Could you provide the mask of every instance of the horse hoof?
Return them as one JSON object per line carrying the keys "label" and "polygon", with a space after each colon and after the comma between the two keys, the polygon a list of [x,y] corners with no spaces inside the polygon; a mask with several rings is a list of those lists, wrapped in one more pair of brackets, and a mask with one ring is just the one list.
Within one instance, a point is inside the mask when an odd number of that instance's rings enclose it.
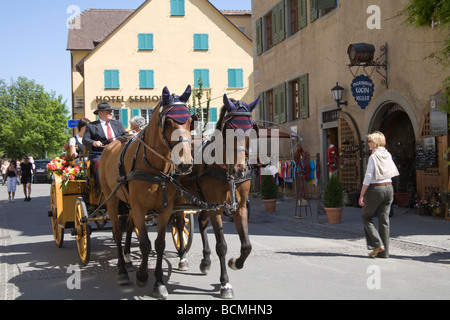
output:
{"label": "horse hoof", "polygon": [[126,286],[131,284],[131,282],[130,282],[128,274],[119,274],[117,280],[118,285],[122,286]]}
{"label": "horse hoof", "polygon": [[165,285],[155,285],[153,288],[153,297],[161,300],[162,299],[167,299],[169,295],[167,289]]}
{"label": "horse hoof", "polygon": [[189,265],[187,260],[185,259],[183,259],[179,261],[178,268],[179,271],[188,271],[189,269]]}
{"label": "horse hoof", "polygon": [[220,298],[223,299],[233,299],[234,297],[234,293],[231,284],[227,283],[226,285],[221,287],[220,290]]}
{"label": "horse hoof", "polygon": [[146,273],[141,274],[139,271],[136,274],[135,281],[135,285],[140,288],[144,288],[146,286],[148,278],[148,274]]}
{"label": "horse hoof", "polygon": [[228,262],[229,269],[230,267],[233,270],[239,270],[239,269],[236,265],[236,260],[235,258],[231,258]]}
{"label": "horse hoof", "polygon": [[207,275],[209,272],[211,268],[211,262],[207,263],[203,261],[202,261],[200,265],[200,271],[205,275]]}

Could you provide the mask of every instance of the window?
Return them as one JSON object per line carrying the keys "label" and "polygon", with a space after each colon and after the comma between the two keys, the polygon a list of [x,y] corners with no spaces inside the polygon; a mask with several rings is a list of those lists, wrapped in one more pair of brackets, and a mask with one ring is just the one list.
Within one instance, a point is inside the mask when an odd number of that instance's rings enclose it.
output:
{"label": "window", "polygon": [[299,11],[298,6],[299,0],[289,0],[290,23],[290,35],[292,35],[296,33],[299,29],[298,23],[299,19]]}
{"label": "window", "polygon": [[200,87],[199,84],[199,79],[202,83],[202,88],[210,88],[209,77],[209,69],[195,69],[194,72],[194,88],[198,89]]}
{"label": "window", "polygon": [[185,1],[183,0],[170,0],[171,10],[171,16],[185,16]]}
{"label": "window", "polygon": [[273,90],[269,90],[267,93],[267,105],[269,113],[269,121],[275,122],[274,121],[274,112],[273,95]]}
{"label": "window", "polygon": [[119,70],[104,70],[104,85],[105,89],[120,89],[119,74]]}
{"label": "window", "polygon": [[292,106],[292,111],[293,119],[291,120],[295,120],[300,118],[300,105],[299,90],[300,82],[299,84],[299,79],[298,79],[289,83],[290,87],[291,98]]}
{"label": "window", "polygon": [[194,34],[194,50],[209,50],[209,35],[207,34]]}
{"label": "window", "polygon": [[242,88],[244,87],[243,78],[243,69],[228,69],[228,88]]}
{"label": "window", "polygon": [[337,0],[310,0],[310,18],[311,22],[312,22],[318,19],[318,18],[327,14],[337,7]]}
{"label": "window", "polygon": [[149,33],[141,33],[139,34],[138,35],[138,49],[141,50],[152,50],[154,49],[153,42],[153,34]]}
{"label": "window", "polygon": [[127,128],[129,126],[128,121],[128,109],[126,108],[122,109],[118,108],[113,108],[113,115],[115,119],[121,121],[122,124],[124,128]]}
{"label": "window", "polygon": [[266,31],[265,36],[265,40],[266,48],[264,49],[268,50],[273,47],[272,27],[272,13],[269,13],[269,14],[265,16],[265,31]]}
{"label": "window", "polygon": [[149,124],[151,120],[154,110],[155,109],[149,108],[145,108],[141,109],[136,109],[141,112],[139,113],[141,114],[135,114],[141,116],[145,119],[147,124]]}
{"label": "window", "polygon": [[140,89],[154,89],[154,70],[139,70],[139,85]]}
{"label": "window", "polygon": [[262,18],[258,18],[260,19],[256,20],[256,41],[257,53],[258,55],[262,54],[263,50],[263,20]]}

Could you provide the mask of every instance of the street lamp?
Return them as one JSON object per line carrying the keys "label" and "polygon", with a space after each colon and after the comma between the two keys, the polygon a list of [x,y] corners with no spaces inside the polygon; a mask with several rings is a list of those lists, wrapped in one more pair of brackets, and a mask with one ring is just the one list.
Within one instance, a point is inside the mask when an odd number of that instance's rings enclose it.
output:
{"label": "street lamp", "polygon": [[331,89],[333,96],[334,99],[338,105],[339,109],[342,105],[348,106],[348,102],[347,101],[343,102],[341,102],[342,98],[342,94],[344,90],[344,88],[338,85],[338,82],[337,82],[335,87],[334,87]]}

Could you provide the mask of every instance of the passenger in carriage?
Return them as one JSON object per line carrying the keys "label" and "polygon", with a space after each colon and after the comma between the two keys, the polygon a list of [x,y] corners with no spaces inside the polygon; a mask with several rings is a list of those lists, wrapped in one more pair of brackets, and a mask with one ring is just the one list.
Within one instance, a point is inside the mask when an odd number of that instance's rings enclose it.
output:
{"label": "passenger in carriage", "polygon": [[119,138],[128,134],[120,121],[114,119],[112,107],[107,103],[100,103],[94,113],[94,114],[99,116],[99,120],[87,124],[86,127],[82,142],[84,146],[89,152],[89,159],[94,170],[96,184],[99,185],[98,172],[98,163],[105,146]]}
{"label": "passenger in carriage", "polygon": [[83,136],[85,132],[86,126],[91,121],[87,118],[83,118],[78,121],[77,129],[78,127],[78,132],[76,136],[72,137],[69,141],[67,145],[68,151],[68,156],[73,159],[77,159],[75,158],[84,156],[85,154],[84,150],[85,148],[82,142]]}
{"label": "passenger in carriage", "polygon": [[131,117],[130,124],[131,134],[135,136],[146,126],[146,122],[144,118],[140,116],[136,116],[132,118]]}

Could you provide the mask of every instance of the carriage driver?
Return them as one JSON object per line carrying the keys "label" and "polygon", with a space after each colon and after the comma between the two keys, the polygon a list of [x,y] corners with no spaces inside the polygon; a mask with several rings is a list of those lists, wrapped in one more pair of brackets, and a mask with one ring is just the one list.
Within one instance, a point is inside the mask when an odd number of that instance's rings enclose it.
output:
{"label": "carriage driver", "polygon": [[120,121],[114,119],[112,107],[107,103],[100,103],[93,114],[98,115],[99,120],[87,124],[85,132],[82,140],[83,144],[89,151],[89,159],[94,169],[96,185],[99,185],[98,170],[98,163],[105,146],[120,137],[127,135],[127,132]]}

